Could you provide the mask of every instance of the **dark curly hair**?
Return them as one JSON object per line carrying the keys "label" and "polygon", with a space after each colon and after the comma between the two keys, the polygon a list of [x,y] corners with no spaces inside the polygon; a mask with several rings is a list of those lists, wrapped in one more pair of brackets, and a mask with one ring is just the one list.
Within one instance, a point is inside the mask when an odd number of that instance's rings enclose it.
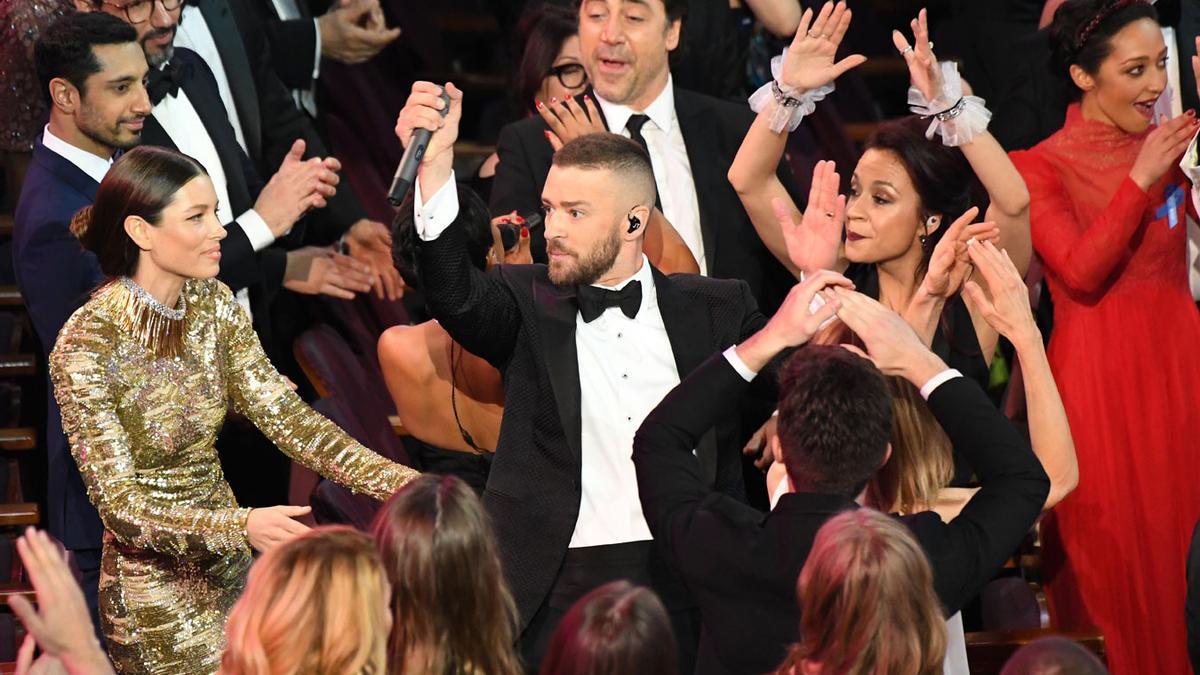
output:
{"label": "dark curly hair", "polygon": [[[468,256],[474,266],[482,270],[487,266],[488,254],[494,244],[491,227],[491,216],[487,205],[482,198],[467,186],[458,184],[459,221],[466,230],[466,247]],[[417,248],[419,238],[415,228],[413,193],[410,193],[397,211],[393,223],[393,242],[392,253],[393,263],[407,286],[414,289],[420,288]]]}
{"label": "dark curly hair", "polygon": [[1071,65],[1077,65],[1089,74],[1096,75],[1101,64],[1112,52],[1111,38],[1129,24],[1142,19],[1158,20],[1158,15],[1153,5],[1143,0],[1067,0],[1056,11],[1049,29],[1051,46],[1051,67],[1055,76],[1063,80],[1070,92],[1073,100],[1078,100],[1083,94],[1070,78],[1069,72]]}

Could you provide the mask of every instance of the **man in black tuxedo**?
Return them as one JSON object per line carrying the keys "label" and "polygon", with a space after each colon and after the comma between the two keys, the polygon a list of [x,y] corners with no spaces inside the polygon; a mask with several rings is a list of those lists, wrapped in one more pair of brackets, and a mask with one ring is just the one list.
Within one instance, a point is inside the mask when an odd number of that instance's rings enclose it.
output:
{"label": "man in black tuxedo", "polygon": [[[606,129],[630,137],[648,150],[653,166],[661,210],[688,245],[704,275],[746,280],[764,312],[774,311],[794,281],[761,243],[726,174],[755,115],[747,106],[730,103],[673,86],[667,56],[677,47],[686,0],[582,0],[579,4],[579,37],[583,61]],[[490,203],[493,214],[536,212],[554,152],[545,134],[548,127],[539,115],[508,125],[501,132],[496,149],[499,157]],[[534,261],[545,260],[545,242],[539,230],[531,232]],[[782,182],[796,198],[791,172],[782,161],[778,170]],[[543,102],[554,109],[561,103]]]}
{"label": "man in black tuxedo", "polygon": [[[693,602],[655,553],[637,496],[630,456],[633,432],[658,399],[708,356],[748,337],[765,323],[745,282],[688,275],[664,276],[651,266],[642,252],[644,228],[656,199],[649,158],[636,143],[613,134],[590,134],[568,143],[556,154],[541,196],[549,264],[502,265],[484,274],[468,258],[451,167],[463,95],[451,84],[445,85],[452,102],[444,119],[438,85],[417,82],[396,125],[402,142],[408,144],[413,128],[435,129],[419,171],[415,199],[421,281],[432,314],[457,342],[501,371],[505,388],[505,408],[498,445],[483,499],[494,527],[505,572],[520,612],[521,646],[528,665],[536,669],[559,620],[576,599],[607,581],[624,577],[656,588],[671,613],[680,645],[682,672],[690,672],[697,638]],[[698,435],[694,443],[702,485],[739,497],[742,489],[740,456],[718,458],[717,447],[741,447],[737,421],[726,421]],[[752,394],[774,399],[771,377],[762,377]]]}
{"label": "man in black tuxedo", "polygon": [[944,524],[935,512],[918,513],[905,519],[933,565],[935,588],[948,616],[959,610],[1002,566],[1039,516],[1049,489],[1049,480],[1028,444],[978,387],[929,351],[902,318],[862,294],[840,288],[823,296],[829,302],[815,315],[807,305],[785,305],[762,330],[736,347],[737,356],[752,371],[765,366],[785,348],[806,343],[833,307],[840,319],[864,341],[873,363],[838,346],[806,346],[791,356],[780,372],[778,436],[771,442],[785,463],[790,489],[767,516],[709,489],[690,450],[697,438],[733,406],[749,385],[728,359],[712,357],[673,390],[647,418],[635,436],[633,455],[642,505],[650,530],[699,603],[703,628],[697,673],[757,673],[775,670],[796,638],[799,622],[795,585],[819,527],[839,511],[856,508],[869,479],[890,455],[891,399],[881,373],[902,376],[918,387],[953,445],[975,468],[981,487],[954,520]]}

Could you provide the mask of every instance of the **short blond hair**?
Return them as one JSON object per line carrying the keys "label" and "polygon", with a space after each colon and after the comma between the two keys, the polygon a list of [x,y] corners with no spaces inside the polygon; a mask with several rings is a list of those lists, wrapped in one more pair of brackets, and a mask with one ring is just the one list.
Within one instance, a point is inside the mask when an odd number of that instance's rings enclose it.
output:
{"label": "short blond hair", "polygon": [[801,613],[799,640],[778,672],[789,673],[803,661],[820,664],[821,672],[842,675],[934,675],[942,672],[947,640],[944,617],[933,587],[932,571],[925,554],[907,528],[893,518],[864,507],[834,516],[820,529],[798,580],[798,596]]}
{"label": "short blond hair", "polygon": [[246,589],[234,607],[226,624],[226,647],[219,672],[225,675],[348,675],[385,673],[389,615],[387,601],[390,591],[377,550],[369,537],[347,526],[318,527],[265,553],[252,567]]}

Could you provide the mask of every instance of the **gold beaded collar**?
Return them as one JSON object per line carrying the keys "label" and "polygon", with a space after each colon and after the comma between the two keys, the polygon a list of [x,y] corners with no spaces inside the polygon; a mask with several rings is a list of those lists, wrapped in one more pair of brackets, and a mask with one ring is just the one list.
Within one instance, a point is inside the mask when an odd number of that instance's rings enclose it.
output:
{"label": "gold beaded collar", "polygon": [[186,298],[184,292],[180,295],[178,307],[174,309],[166,307],[129,277],[121,277],[118,282],[126,291],[116,314],[117,320],[122,328],[133,336],[133,338],[157,358],[170,358],[183,354],[183,337],[185,332]]}

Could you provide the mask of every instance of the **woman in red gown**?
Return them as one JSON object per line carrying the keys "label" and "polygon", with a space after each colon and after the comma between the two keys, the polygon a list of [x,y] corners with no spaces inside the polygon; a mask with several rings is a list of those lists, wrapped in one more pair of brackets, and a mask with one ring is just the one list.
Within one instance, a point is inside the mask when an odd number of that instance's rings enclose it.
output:
{"label": "woman in red gown", "polygon": [[1046,588],[1054,624],[1061,628],[1099,627],[1105,637],[1110,667],[1118,675],[1138,673],[1186,674],[1188,669],[1184,620],[1185,562],[1191,530],[1200,515],[1200,451],[1195,436],[1200,427],[1200,318],[1189,291],[1185,251],[1191,184],[1177,165],[1198,127],[1193,112],[1151,127],[1152,107],[1166,86],[1166,49],[1151,4],[1128,1],[1069,0],[1057,13],[1051,31],[1059,65],[1081,96],[1069,109],[1065,127],[1032,149],[1012,155],[1030,190],[1032,238],[1054,300],[1054,324],[1048,355],[1065,404],[1077,448],[1080,478],[1076,491],[1045,518],[1043,529]]}

